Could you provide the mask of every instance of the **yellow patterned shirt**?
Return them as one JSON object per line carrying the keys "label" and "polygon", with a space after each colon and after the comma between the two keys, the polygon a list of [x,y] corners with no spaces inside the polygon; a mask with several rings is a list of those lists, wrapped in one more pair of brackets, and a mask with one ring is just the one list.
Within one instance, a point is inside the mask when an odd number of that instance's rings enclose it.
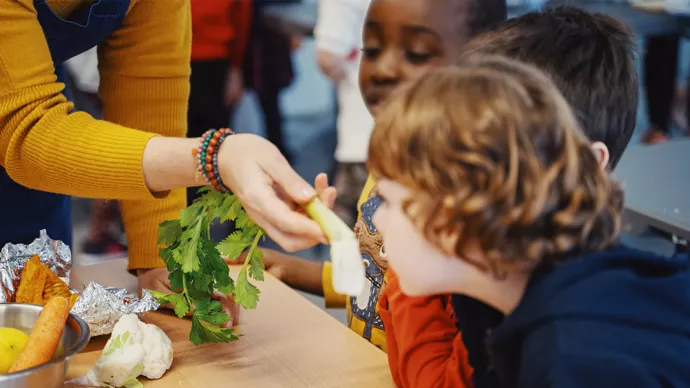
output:
{"label": "yellow patterned shirt", "polygon": [[359,200],[358,205],[359,216],[355,227],[355,231],[359,240],[362,258],[366,268],[367,285],[370,289],[367,297],[362,298],[345,296],[335,293],[332,287],[332,268],[329,262],[324,265],[322,280],[326,307],[347,307],[348,327],[386,352],[386,340],[383,324],[379,314],[378,305],[378,299],[385,286],[385,281],[387,266],[382,238],[373,224],[372,217],[381,202],[373,180],[370,175]]}

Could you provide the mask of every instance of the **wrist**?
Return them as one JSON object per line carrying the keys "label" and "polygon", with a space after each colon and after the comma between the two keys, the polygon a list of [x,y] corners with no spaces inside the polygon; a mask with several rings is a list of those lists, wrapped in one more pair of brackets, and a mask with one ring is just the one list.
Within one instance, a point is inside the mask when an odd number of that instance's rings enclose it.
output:
{"label": "wrist", "polygon": [[144,150],[142,158],[142,169],[146,185],[152,193],[166,192],[173,189],[198,186],[204,183],[199,182],[195,176],[194,165],[194,158],[191,151],[199,141],[195,139],[179,138],[156,136],[149,140]]}
{"label": "wrist", "polygon": [[322,282],[321,280],[322,274],[323,263],[291,256],[290,261],[285,274],[284,282],[293,287],[312,294],[319,295],[323,295]]}

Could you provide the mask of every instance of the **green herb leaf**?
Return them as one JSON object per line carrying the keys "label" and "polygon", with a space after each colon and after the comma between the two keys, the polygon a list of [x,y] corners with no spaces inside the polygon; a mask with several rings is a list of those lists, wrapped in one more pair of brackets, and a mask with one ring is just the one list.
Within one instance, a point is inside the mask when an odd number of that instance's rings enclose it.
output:
{"label": "green herb leaf", "polygon": [[187,315],[190,311],[190,307],[186,299],[184,294],[166,294],[158,291],[148,290],[157,301],[160,305],[164,305],[171,304],[174,308],[176,315],[181,318]]}
{"label": "green herb leaf", "polygon": [[243,307],[247,309],[255,309],[258,303],[260,291],[257,287],[250,283],[247,274],[247,269],[245,265],[241,270],[235,282],[235,288],[233,294],[235,301]]}
{"label": "green herb leaf", "polygon": [[211,343],[230,342],[239,339],[233,328],[222,328],[210,326],[196,316],[192,317],[192,328],[190,332],[190,341],[196,345],[203,343]]}
{"label": "green herb leaf", "polygon": [[207,322],[213,326],[221,326],[230,321],[231,320],[227,313],[222,310],[222,304],[218,301],[204,301],[197,305],[195,311],[193,315],[203,321]]}
{"label": "green herb leaf", "polygon": [[248,259],[249,276],[254,279],[260,281],[264,281],[264,276],[263,272],[265,268],[263,260],[263,252],[259,249],[254,249]]}
{"label": "green herb leaf", "polygon": [[191,229],[185,230],[182,235],[182,239],[188,239],[188,242],[182,246],[182,250],[179,255],[175,255],[176,262],[180,263],[183,272],[188,273],[194,272],[199,270],[201,265],[198,253],[200,236],[202,223],[198,222],[197,226]]}
{"label": "green herb leaf", "polygon": [[160,224],[158,232],[159,232],[158,244],[171,245],[178,241],[181,235],[182,231],[182,226],[179,220],[172,220],[168,221],[165,221]]}
{"label": "green herb leaf", "polygon": [[252,239],[246,237],[243,233],[239,231],[235,231],[217,245],[217,248],[221,255],[227,256],[230,259],[237,259],[252,243]]}
{"label": "green herb leaf", "polygon": [[[229,342],[238,339],[233,330],[219,327],[228,322],[230,318],[222,309],[222,303],[213,300],[212,296],[215,290],[234,297],[236,302],[246,308],[255,308],[258,302],[259,289],[249,282],[249,278],[262,281],[264,267],[261,253],[256,246],[263,235],[262,229],[250,219],[234,195],[203,188],[199,192],[203,194],[190,206],[180,212],[180,220],[161,223],[159,231],[159,242],[165,246],[159,252],[170,273],[169,278],[173,290],[181,292],[177,294],[152,293],[162,305],[171,304],[175,309],[176,314],[181,317],[193,312],[190,340],[196,344],[207,342]],[[218,244],[210,239],[210,226],[216,218],[222,222],[233,221],[238,230]],[[248,248],[249,252],[236,282],[230,277],[228,268],[221,254],[236,259]]]}
{"label": "green herb leaf", "polygon": [[170,271],[169,278],[172,290],[175,292],[182,292],[184,287],[183,282],[183,272],[179,269],[172,269],[174,270]]}
{"label": "green herb leaf", "polygon": [[209,186],[201,186],[197,191],[198,194],[203,194],[208,192],[212,192],[212,188]]}

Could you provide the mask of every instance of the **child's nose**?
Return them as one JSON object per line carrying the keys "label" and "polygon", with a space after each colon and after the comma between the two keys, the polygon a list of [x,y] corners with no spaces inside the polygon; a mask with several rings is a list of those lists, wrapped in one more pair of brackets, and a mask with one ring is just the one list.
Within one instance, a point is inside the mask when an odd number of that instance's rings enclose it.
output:
{"label": "child's nose", "polygon": [[400,70],[399,59],[394,50],[386,50],[381,53],[372,76],[373,81],[380,84],[386,84],[398,82]]}

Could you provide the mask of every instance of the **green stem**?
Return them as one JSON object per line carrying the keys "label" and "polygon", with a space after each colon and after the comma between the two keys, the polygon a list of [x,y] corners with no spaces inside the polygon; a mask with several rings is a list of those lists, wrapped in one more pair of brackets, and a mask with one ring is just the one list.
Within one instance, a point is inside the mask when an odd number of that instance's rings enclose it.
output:
{"label": "green stem", "polygon": [[245,259],[245,261],[241,270],[245,270],[246,267],[250,261],[251,258],[255,250],[257,249],[258,243],[263,235],[263,231],[260,230],[256,235],[253,241],[249,251]]}
{"label": "green stem", "polygon": [[187,285],[186,275],[183,271],[182,277],[183,277],[182,281],[183,285],[183,293],[187,302],[189,306],[189,308],[191,311],[194,307],[191,301],[191,299],[189,295]]}

